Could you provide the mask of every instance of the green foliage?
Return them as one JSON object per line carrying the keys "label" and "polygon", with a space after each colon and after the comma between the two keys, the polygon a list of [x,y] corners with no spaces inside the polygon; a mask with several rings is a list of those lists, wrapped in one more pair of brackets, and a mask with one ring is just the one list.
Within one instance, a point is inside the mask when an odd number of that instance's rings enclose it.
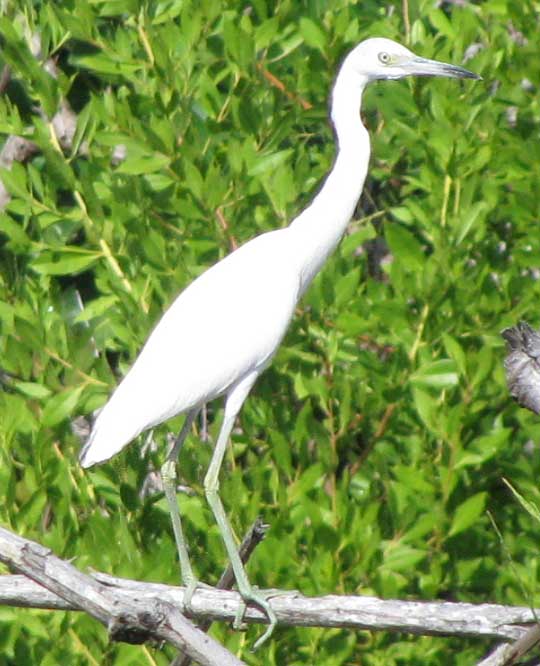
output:
{"label": "green foliage", "polygon": [[[466,66],[483,75],[483,83],[429,80],[374,84],[366,93],[364,115],[374,143],[370,177],[350,232],[307,294],[279,354],[244,406],[222,480],[222,496],[239,535],[260,512],[273,527],[248,566],[254,584],[298,589],[307,594],[364,593],[389,597],[539,604],[538,522],[528,508],[540,505],[537,419],[511,403],[503,380],[501,329],[524,317],[535,323],[539,296],[539,109],[536,82],[537,3],[500,0],[436,8],[431,0],[411,0],[406,18],[400,2],[252,2],[108,0],[54,2],[17,0],[1,22],[1,62],[10,66],[13,78],[0,101],[0,132],[31,137],[41,152],[0,175],[13,198],[0,217],[2,260],[0,267],[0,475],[2,523],[87,566],[124,576],[174,583],[179,579],[165,500],[138,496],[149,469],[160,466],[167,432],[178,428],[178,418],[154,432],[158,451],[134,445],[109,464],[85,474],[76,463],[80,442],[70,428],[74,419],[99,407],[136,355],[155,322],[180,289],[239,242],[288,223],[309,200],[332,163],[334,148],[325,105],[339,58],[361,39],[375,34],[405,41],[421,55],[458,63],[472,44],[482,45]],[[169,663],[167,650],[108,644],[105,630],[83,615],[4,609],[0,609],[0,651],[8,664]],[[483,643],[379,634],[369,637],[346,630],[279,629],[262,659],[268,664],[468,664],[487,649]],[[211,447],[191,436],[181,456],[181,479],[198,493],[181,501],[195,567],[204,581],[215,582],[225,562],[224,550],[200,490]],[[49,120],[65,97],[79,116],[73,146],[64,154],[54,139]],[[239,635],[220,625],[212,633],[249,663],[261,662],[248,652],[258,628]],[[43,60],[54,57],[60,74],[53,80],[30,53],[27,36],[40,34]],[[393,261],[372,262],[373,250],[384,239]],[[209,406],[210,439],[216,438],[221,406]],[[127,151],[124,161],[113,158],[120,145]]]}

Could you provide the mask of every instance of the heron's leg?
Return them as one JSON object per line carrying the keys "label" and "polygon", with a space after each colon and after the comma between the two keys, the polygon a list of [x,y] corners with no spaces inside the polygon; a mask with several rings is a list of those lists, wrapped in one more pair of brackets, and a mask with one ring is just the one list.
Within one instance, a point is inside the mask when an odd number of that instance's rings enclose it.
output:
{"label": "heron's leg", "polygon": [[166,460],[161,469],[161,474],[164,490],[167,500],[173,528],[179,558],[182,580],[187,589],[184,598],[184,606],[189,608],[193,594],[199,582],[193,572],[190,561],[187,547],[183,533],[180,514],[177,501],[176,488],[177,477],[176,472],[176,462],[183,443],[199,410],[195,409],[187,413],[183,427],[167,455]]}
{"label": "heron's leg", "polygon": [[[207,499],[212,510],[221,533],[236,580],[239,591],[245,602],[252,602],[261,608],[267,615],[269,622],[269,627],[260,639],[255,643],[254,648],[258,647],[271,635],[277,621],[275,614],[264,594],[254,588],[250,583],[240,557],[233,533],[223,507],[219,494],[219,474],[227,444],[235,419],[242,405],[258,375],[254,373],[239,383],[227,397],[225,408],[224,418],[208,471],[204,481],[204,486]],[[244,611],[240,611],[235,621],[235,628],[239,625]]]}

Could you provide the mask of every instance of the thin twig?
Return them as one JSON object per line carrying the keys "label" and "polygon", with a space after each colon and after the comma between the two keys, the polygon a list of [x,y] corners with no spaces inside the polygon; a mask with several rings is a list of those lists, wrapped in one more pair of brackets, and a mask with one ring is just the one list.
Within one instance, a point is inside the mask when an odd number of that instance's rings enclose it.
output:
{"label": "thin twig", "polygon": [[215,213],[219,223],[229,239],[230,249],[232,251],[236,250],[238,246],[238,242],[234,236],[230,231],[229,225],[224,215],[222,206],[218,206]]}
{"label": "thin twig", "polygon": [[410,20],[409,13],[409,7],[408,0],[402,0],[402,9],[403,17],[405,32],[405,40],[407,44],[410,44],[411,30]]}
{"label": "thin twig", "polygon": [[[239,548],[239,553],[242,563],[245,565],[256,547],[264,538],[268,529],[268,525],[264,523],[260,517],[258,517],[246,534]],[[224,571],[217,584],[217,589],[227,590],[231,589],[235,581],[234,574],[231,564],[229,564]],[[173,660],[171,666],[189,666],[192,661],[188,655],[180,654]],[[204,620],[196,624],[201,631],[208,632],[213,620]]]}
{"label": "thin twig", "polygon": [[3,94],[11,79],[11,69],[8,64],[3,66],[0,76],[0,95]]}
{"label": "thin twig", "polygon": [[298,95],[288,90],[283,82],[274,75],[260,63],[257,63],[257,68],[268,82],[286,95],[286,97],[300,105],[304,110],[308,110],[312,108],[312,104]]}

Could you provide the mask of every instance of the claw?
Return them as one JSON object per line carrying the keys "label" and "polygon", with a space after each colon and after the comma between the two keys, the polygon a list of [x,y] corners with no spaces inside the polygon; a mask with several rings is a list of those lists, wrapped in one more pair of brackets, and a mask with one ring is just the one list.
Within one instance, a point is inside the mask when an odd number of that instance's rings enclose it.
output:
{"label": "claw", "polygon": [[241,627],[244,614],[248,603],[251,603],[259,607],[267,616],[269,624],[262,636],[257,639],[252,648],[253,652],[260,648],[271,636],[277,623],[277,617],[268,600],[269,597],[276,596],[270,592],[270,594],[263,593],[252,587],[248,590],[240,591],[242,598],[242,603],[240,604],[233,623],[233,628],[238,631]]}

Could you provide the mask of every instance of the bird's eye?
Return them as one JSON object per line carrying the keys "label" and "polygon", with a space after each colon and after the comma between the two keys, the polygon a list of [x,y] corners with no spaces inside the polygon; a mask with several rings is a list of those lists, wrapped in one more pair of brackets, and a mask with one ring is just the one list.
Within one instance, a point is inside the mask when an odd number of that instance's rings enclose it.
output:
{"label": "bird's eye", "polygon": [[378,54],[379,61],[383,64],[389,64],[391,61],[391,56],[386,52],[382,52]]}

